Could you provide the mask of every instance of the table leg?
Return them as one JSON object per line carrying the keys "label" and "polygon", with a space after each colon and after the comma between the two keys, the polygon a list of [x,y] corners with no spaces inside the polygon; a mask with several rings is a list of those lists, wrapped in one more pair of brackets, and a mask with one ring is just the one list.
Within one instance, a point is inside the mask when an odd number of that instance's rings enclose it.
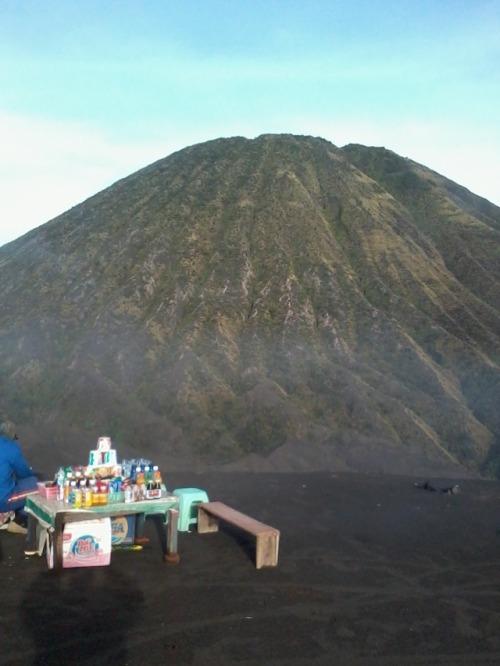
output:
{"label": "table leg", "polygon": [[33,515],[28,513],[27,532],[25,551],[25,554],[35,554],[37,551],[37,527],[38,521]]}
{"label": "table leg", "polygon": [[62,570],[63,566],[63,532],[66,514],[61,512],[56,514],[55,518],[54,533],[53,537],[54,541],[54,570]]}
{"label": "table leg", "polygon": [[179,511],[176,509],[168,509],[167,534],[167,538],[166,551],[163,558],[166,563],[173,564],[178,564],[180,560],[180,557],[177,551],[178,520]]}
{"label": "table leg", "polygon": [[134,541],[135,545],[147,543],[149,542],[149,538],[144,536],[143,532],[145,520],[146,517],[144,513],[138,513],[135,518],[135,534]]}

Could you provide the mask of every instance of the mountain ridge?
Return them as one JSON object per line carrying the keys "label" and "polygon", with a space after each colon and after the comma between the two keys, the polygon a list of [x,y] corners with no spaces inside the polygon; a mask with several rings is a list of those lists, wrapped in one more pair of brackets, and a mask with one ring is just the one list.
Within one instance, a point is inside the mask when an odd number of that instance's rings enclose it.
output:
{"label": "mountain ridge", "polygon": [[253,140],[236,137],[191,146],[134,173],[43,226],[0,249],[2,325],[0,336],[0,379],[16,390],[4,400],[20,421],[34,424],[30,433],[34,449],[45,438],[58,450],[71,433],[76,449],[85,438],[105,430],[126,449],[139,439],[144,449],[187,465],[236,465],[249,457],[276,458],[280,450],[303,451],[308,447],[349,467],[363,468],[362,442],[374,465],[390,471],[390,456],[428,468],[448,465],[469,472],[496,471],[500,431],[498,403],[500,310],[498,301],[500,210],[427,169],[386,150],[352,145],[340,149],[321,138],[265,134]]}

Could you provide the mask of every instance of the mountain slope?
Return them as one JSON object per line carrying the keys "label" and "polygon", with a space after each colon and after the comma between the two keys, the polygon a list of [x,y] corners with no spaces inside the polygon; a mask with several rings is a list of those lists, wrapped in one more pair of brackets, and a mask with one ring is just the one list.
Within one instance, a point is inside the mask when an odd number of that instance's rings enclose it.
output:
{"label": "mountain slope", "polygon": [[3,315],[0,333],[0,380],[12,389],[4,402],[20,421],[35,424],[29,432],[34,447],[47,438],[57,451],[70,440],[68,457],[98,434],[109,432],[121,450],[142,450],[186,466],[234,462],[256,454],[277,459],[281,452],[314,452],[319,467],[333,455],[337,466],[409,471],[458,464],[472,471],[495,464],[500,432],[498,395],[500,320],[498,302],[499,210],[421,166],[356,145],[341,150],[319,138],[267,134],[257,139],[222,139],[187,148],[134,174],[0,250],[0,299]]}

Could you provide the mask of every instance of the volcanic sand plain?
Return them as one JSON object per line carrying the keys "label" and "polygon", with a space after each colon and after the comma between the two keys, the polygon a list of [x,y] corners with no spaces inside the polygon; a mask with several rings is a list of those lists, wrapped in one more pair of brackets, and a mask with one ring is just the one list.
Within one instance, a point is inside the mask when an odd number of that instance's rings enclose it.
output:
{"label": "volcanic sand plain", "polygon": [[[219,500],[281,530],[279,564],[274,568],[255,569],[253,538],[223,523],[217,533],[178,533],[179,565],[164,565],[154,525],[147,520],[145,531],[150,540],[141,551],[124,550],[112,552],[111,566],[49,571],[44,557],[24,556],[24,537],[0,531],[0,566],[2,589],[0,612],[1,646],[0,664],[7,666],[90,664],[156,664],[210,666],[225,664],[306,666],[310,664],[409,665],[438,664],[483,665],[500,664],[500,483],[473,479],[428,479],[438,491],[428,491],[413,485],[426,479],[376,474],[346,473],[190,473],[166,474],[169,489],[186,486],[206,489],[211,500]],[[454,496],[438,490],[459,482],[461,491]]]}

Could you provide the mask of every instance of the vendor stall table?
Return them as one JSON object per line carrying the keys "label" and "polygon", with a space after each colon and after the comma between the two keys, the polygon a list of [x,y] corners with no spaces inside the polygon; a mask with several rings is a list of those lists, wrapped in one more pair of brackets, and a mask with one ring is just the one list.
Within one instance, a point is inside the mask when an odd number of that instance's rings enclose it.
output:
{"label": "vendor stall table", "polygon": [[132,502],[121,502],[76,509],[61,501],[48,499],[36,494],[27,496],[25,509],[28,514],[28,549],[32,551],[36,550],[36,541],[37,523],[43,528],[53,531],[55,548],[54,569],[62,569],[63,561],[63,551],[62,544],[64,524],[108,517],[135,515],[137,521],[139,517],[155,516],[161,518],[161,526],[160,535],[164,561],[170,563],[176,563],[180,560],[177,551],[177,529],[179,500],[177,496],[170,494],[161,499]]}

